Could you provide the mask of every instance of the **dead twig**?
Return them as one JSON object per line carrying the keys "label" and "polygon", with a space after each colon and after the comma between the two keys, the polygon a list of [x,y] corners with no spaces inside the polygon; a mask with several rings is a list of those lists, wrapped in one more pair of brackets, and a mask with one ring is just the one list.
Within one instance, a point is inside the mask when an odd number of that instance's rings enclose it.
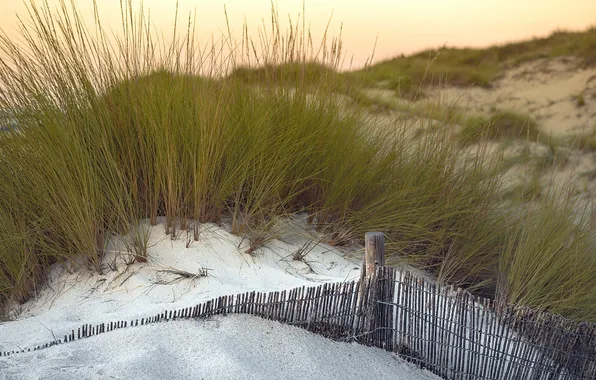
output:
{"label": "dead twig", "polygon": [[41,322],[40,323],[41,325],[49,331],[52,335],[54,339],[54,341],[57,341],[57,339],[53,331],[54,330],[49,329],[46,325]]}
{"label": "dead twig", "polygon": [[187,279],[195,280],[204,277],[208,276],[209,268],[201,267],[197,273],[194,273],[169,267],[170,268],[160,270],[157,272],[171,274],[179,277],[177,277],[170,281],[158,282],[162,284],[168,285],[180,280]]}

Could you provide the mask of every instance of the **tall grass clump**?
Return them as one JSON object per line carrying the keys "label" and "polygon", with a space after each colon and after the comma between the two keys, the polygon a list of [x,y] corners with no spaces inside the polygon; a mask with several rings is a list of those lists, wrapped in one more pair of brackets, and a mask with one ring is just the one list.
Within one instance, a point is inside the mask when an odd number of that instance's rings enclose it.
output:
{"label": "tall grass clump", "polygon": [[465,286],[483,295],[495,295],[501,252],[512,235],[505,217],[493,207],[500,187],[496,170],[499,158],[484,150],[470,159],[462,159],[460,148],[445,135],[436,132],[417,139],[405,123],[380,124],[362,108],[350,109],[337,98],[344,91],[338,72],[342,58],[341,39],[324,36],[316,47],[309,32],[296,26],[283,36],[275,8],[270,30],[259,29],[259,43],[251,41],[246,25],[239,43],[230,33],[210,45],[195,39],[196,32],[189,26],[182,31],[177,22],[171,42],[156,36],[143,9],[135,13],[131,1],[122,3],[122,31],[114,37],[96,16],[93,27],[85,26],[74,1],[61,0],[58,11],[30,2],[28,19],[22,23],[20,41],[0,33],[0,109],[17,127],[0,133],[0,265],[0,296],[3,301],[23,301],[32,294],[45,269],[53,263],[74,262],[104,271],[103,252],[110,240],[131,237],[135,261],[147,261],[145,219],[153,226],[163,219],[165,232],[175,239],[181,231],[190,231],[199,240],[199,223],[231,221],[231,232],[252,238],[250,253],[267,241],[267,230],[276,218],[307,212],[311,225],[328,234],[328,241],[338,245],[363,237],[366,231],[386,232],[391,259],[406,258],[436,274],[440,280]]}
{"label": "tall grass clump", "polygon": [[579,204],[562,194],[553,191],[542,199],[527,204],[527,212],[518,213],[516,218],[511,220],[510,235],[500,257],[499,266],[500,277],[498,287],[497,298],[500,302],[525,306],[548,311],[581,321],[596,321],[596,281],[594,277],[596,270],[596,255],[594,255],[594,243],[593,230],[586,220],[578,219],[573,210],[577,208]]}
{"label": "tall grass clump", "polygon": [[[97,15],[93,27],[85,26],[74,2],[61,1],[58,11],[50,11],[49,3],[28,5],[28,20],[22,23],[19,43],[4,34],[0,38],[0,79],[2,86],[0,105],[8,119],[15,120],[17,127],[0,134],[1,153],[0,168],[0,191],[5,195],[0,210],[3,225],[1,254],[0,291],[4,300],[26,300],[44,267],[55,262],[75,261],[89,264],[101,273],[103,250],[109,238],[133,234],[140,220],[147,219],[153,224],[163,215],[166,232],[174,238],[181,229],[197,228],[196,222],[217,221],[231,216],[233,232],[242,234],[265,227],[273,217],[306,210],[322,225],[335,222],[357,205],[355,200],[368,190],[343,188],[358,182],[357,177],[384,159],[388,145],[366,140],[358,113],[347,113],[334,99],[327,78],[312,71],[335,72],[341,52],[340,40],[324,37],[319,48],[296,30],[286,38],[280,34],[277,16],[273,10],[271,32],[261,31],[260,47],[254,45],[245,34],[239,44],[229,35],[203,50],[190,28],[182,32],[177,27],[172,41],[159,40],[152,34],[146,13],[134,13],[131,1],[123,3],[122,32],[117,38],[106,32]],[[303,67],[301,77],[284,70],[256,84],[237,74],[243,69],[260,71],[259,67]],[[136,261],[146,261],[146,251],[137,251]]]}

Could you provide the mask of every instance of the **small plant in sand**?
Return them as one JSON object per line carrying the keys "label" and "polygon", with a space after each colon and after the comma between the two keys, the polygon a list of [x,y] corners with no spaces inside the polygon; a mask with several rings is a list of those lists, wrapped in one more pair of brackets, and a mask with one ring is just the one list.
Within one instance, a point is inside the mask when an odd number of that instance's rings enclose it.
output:
{"label": "small plant in sand", "polygon": [[296,250],[292,254],[292,260],[297,261],[301,261],[306,263],[306,256],[323,243],[327,238],[323,235],[322,237],[315,239],[310,237]]}
{"label": "small plant in sand", "polygon": [[306,256],[315,248],[316,248],[319,243],[311,240],[305,242],[299,249],[295,250],[292,254],[292,260],[297,261],[305,261]]}
{"label": "small plant in sand", "polygon": [[308,240],[304,243],[290,255],[283,258],[291,257],[293,261],[301,262],[301,263],[305,264],[311,274],[316,272],[307,258],[308,255],[318,246],[323,242],[324,238],[322,239],[312,240]]}
{"label": "small plant in sand", "polygon": [[195,272],[190,272],[170,267],[166,267],[168,268],[158,270],[158,273],[166,275],[174,276],[174,278],[164,279],[157,280],[160,285],[167,285],[184,280],[189,280],[194,281],[203,277],[207,277],[209,274],[209,269],[205,267],[201,267]]}
{"label": "small plant in sand", "polygon": [[262,229],[258,230],[252,230],[247,234],[249,242],[249,246],[245,253],[251,255],[255,255],[259,249],[264,247],[266,243],[274,239],[274,238],[267,230]]}
{"label": "small plant in sand", "polygon": [[[276,223],[276,218],[263,218],[247,217],[246,215],[242,218],[242,222],[238,222],[237,218],[233,219],[232,233],[243,236],[243,237],[238,246],[239,250],[245,240],[248,240],[248,247],[245,251],[246,254],[252,255],[256,255],[259,249],[263,248],[267,243],[275,239],[276,235],[274,231]],[[239,226],[238,223],[242,223]]]}
{"label": "small plant in sand", "polygon": [[579,107],[583,107],[586,105],[586,101],[583,93],[581,93],[576,96],[575,97],[576,106]]}
{"label": "small plant in sand", "polygon": [[127,251],[133,256],[136,262],[146,262],[148,257],[149,241],[152,227],[147,223],[142,222],[136,226],[133,226],[129,235],[129,240],[125,242]]}

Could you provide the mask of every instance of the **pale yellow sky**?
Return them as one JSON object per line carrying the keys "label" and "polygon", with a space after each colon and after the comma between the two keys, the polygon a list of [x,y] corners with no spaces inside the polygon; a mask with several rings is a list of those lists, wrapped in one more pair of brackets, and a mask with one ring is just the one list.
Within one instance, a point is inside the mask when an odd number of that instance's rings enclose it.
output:
{"label": "pale yellow sky", "polygon": [[[343,42],[348,56],[354,56],[355,66],[363,64],[371,52],[377,34],[378,38],[375,61],[400,54],[443,45],[452,46],[480,46],[546,35],[558,28],[580,30],[596,24],[596,0],[306,0],[306,19],[310,24],[313,35],[320,36],[332,13],[331,32],[335,35],[343,22]],[[197,9],[197,28],[201,36],[207,36],[211,33],[218,35],[226,26],[222,7],[226,4],[232,28],[239,34],[245,17],[254,31],[263,18],[269,20],[271,4],[269,0],[179,0],[180,13],[185,19],[190,11]],[[173,20],[175,0],[144,0],[145,5],[151,9],[152,19],[157,28],[169,33]],[[23,13],[24,9],[21,0],[0,0],[0,26],[7,32],[14,31],[16,24],[15,12]],[[117,28],[120,20],[120,0],[98,0],[102,19]],[[277,6],[284,21],[289,13],[294,20],[302,10],[303,0],[276,0]],[[90,16],[92,0],[78,0],[77,5]],[[52,4],[57,4],[59,0],[47,0]]]}

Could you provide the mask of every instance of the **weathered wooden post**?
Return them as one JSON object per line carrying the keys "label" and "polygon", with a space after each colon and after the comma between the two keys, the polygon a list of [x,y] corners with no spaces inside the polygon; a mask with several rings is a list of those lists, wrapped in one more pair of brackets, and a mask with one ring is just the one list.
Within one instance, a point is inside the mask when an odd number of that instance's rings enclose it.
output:
{"label": "weathered wooden post", "polygon": [[[384,234],[381,232],[369,232],[365,234],[365,250],[361,270],[359,300],[358,303],[361,316],[365,325],[360,324],[360,328],[364,328],[366,331],[371,332],[368,330],[375,328],[375,308],[378,298],[378,293],[376,277],[377,267],[385,265]],[[372,336],[368,333],[367,339],[372,341]]]}
{"label": "weathered wooden post", "polygon": [[361,283],[375,275],[377,265],[378,266],[385,266],[384,234],[381,232],[369,232],[365,234],[365,252],[364,254],[361,272]]}

